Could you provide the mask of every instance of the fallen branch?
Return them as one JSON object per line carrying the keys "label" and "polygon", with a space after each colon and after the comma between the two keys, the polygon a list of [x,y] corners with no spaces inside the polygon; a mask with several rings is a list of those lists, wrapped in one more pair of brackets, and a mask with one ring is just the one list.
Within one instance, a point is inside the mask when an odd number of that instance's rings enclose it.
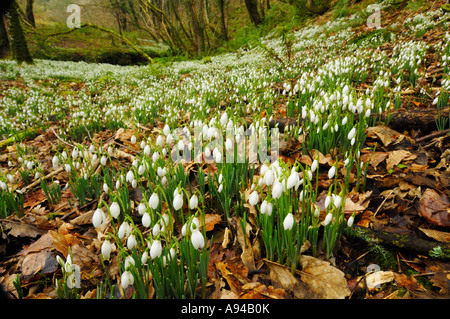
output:
{"label": "fallen branch", "polygon": [[[437,129],[436,123],[441,118],[448,118],[450,113],[450,107],[446,107],[439,110],[436,108],[428,108],[424,109],[420,108],[413,108],[408,110],[404,109],[399,109],[393,112],[379,113],[372,113],[370,117],[382,122],[389,123],[388,126],[395,128],[395,130],[401,132],[405,130],[415,129],[419,129],[424,133],[430,132]],[[282,134],[287,126],[301,126],[304,120],[301,118],[298,119],[294,118],[278,118],[269,122],[269,129],[277,127]],[[355,114],[354,121],[359,121],[359,114]],[[253,122],[249,119],[247,123],[247,127]]]}
{"label": "fallen branch", "polygon": [[418,254],[431,257],[435,257],[434,253],[441,249],[442,253],[439,257],[446,260],[450,260],[450,243],[441,243],[422,239],[416,236],[405,235],[367,228],[356,225],[355,228],[355,234],[357,238],[362,239],[368,243],[378,244],[400,250],[415,254]]}
{"label": "fallen branch", "polygon": [[82,28],[90,27],[108,33],[124,42],[125,43],[139,54],[145,58],[148,62],[153,64],[154,60],[142,50],[140,49],[136,46],[129,40],[123,36],[117,33],[113,30],[103,27],[89,23],[85,23],[80,26],[81,27],[71,29],[66,31],[50,34],[46,35],[46,38],[70,33]]}
{"label": "fallen branch", "polygon": [[[32,183],[24,187],[20,190],[21,193],[25,193],[28,189],[32,188],[37,185],[40,184],[41,179],[39,177]],[[60,167],[54,171],[48,174],[42,178],[44,180],[46,180],[60,173],[64,170],[64,166],[62,166]]]}

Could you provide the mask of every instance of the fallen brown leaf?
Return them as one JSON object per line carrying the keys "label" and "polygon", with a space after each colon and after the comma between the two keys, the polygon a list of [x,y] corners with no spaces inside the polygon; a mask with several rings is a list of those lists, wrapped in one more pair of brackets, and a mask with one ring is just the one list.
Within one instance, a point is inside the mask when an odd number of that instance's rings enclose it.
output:
{"label": "fallen brown leaf", "polygon": [[420,227],[419,226],[419,230],[420,230],[427,236],[437,241],[445,243],[450,243],[450,233],[436,230],[432,229],[428,229]]}
{"label": "fallen brown leaf", "polygon": [[440,194],[432,189],[426,189],[419,202],[420,207],[419,211],[421,216],[425,218],[429,223],[439,226],[450,227],[450,220],[449,216],[450,206],[450,202],[448,198],[445,194]]}
{"label": "fallen brown leaf", "polygon": [[316,297],[324,299],[342,299],[350,295],[350,291],[347,285],[347,281],[343,272],[326,261],[321,260],[311,256],[304,255],[300,255],[299,262],[302,270],[299,273],[301,277],[301,281],[309,285],[311,291],[313,291]]}

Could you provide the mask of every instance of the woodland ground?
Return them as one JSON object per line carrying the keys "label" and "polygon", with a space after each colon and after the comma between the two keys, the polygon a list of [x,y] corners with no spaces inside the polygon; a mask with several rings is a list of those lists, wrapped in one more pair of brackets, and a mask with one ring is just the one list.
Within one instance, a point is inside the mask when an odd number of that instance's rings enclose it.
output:
{"label": "woodland ground", "polygon": [[[232,213],[240,204],[248,219],[242,226],[243,215],[231,214],[229,221],[211,191],[203,193],[205,213],[206,246],[209,250],[205,298],[279,299],[290,298],[389,298],[449,299],[450,219],[450,137],[448,133],[449,118],[436,111],[448,112],[447,99],[436,106],[435,98],[448,92],[448,68],[444,65],[447,48],[439,49],[439,45],[448,41],[448,22],[439,23],[443,13],[437,11],[443,1],[411,10],[405,6],[382,12],[382,30],[373,30],[360,23],[352,27],[352,20],[346,20],[350,29],[329,27],[319,32],[318,39],[329,38],[338,39],[344,32],[350,32],[352,40],[336,42],[343,46],[310,65],[312,74],[324,63],[355,56],[347,46],[355,44],[366,49],[366,62],[379,57],[385,64],[369,67],[366,78],[348,81],[356,95],[380,85],[378,80],[388,73],[388,85],[382,93],[391,104],[379,114],[375,106],[369,118],[389,118],[391,122],[373,121],[364,131],[365,136],[359,157],[366,170],[362,179],[354,169],[349,176],[349,188],[345,200],[345,221],[355,212],[355,225],[340,236],[330,259],[322,249],[315,258],[307,246],[299,258],[299,267],[292,273],[290,267],[267,258],[260,236],[260,224],[254,220],[259,213],[247,203],[252,182],[262,178],[261,165],[256,166],[252,180],[240,190],[244,196],[233,204]],[[241,59],[236,69],[220,61],[229,57],[213,57],[213,61],[184,62],[166,67],[116,67],[105,65],[83,65],[84,69],[76,71],[74,65],[39,60],[36,66],[18,66],[9,61],[1,61],[0,108],[6,113],[26,105],[30,113],[15,117],[15,121],[5,124],[0,152],[1,179],[10,189],[23,191],[23,199],[16,212],[2,216],[0,247],[0,283],[15,298],[58,298],[56,281],[64,276],[56,255],[66,258],[70,246],[74,262],[81,267],[81,285],[77,294],[83,298],[110,297],[100,292],[101,282],[107,278],[118,287],[117,297],[130,298],[137,288],[121,289],[122,266],[116,254],[102,267],[101,245],[111,227],[94,228],[92,218],[100,202],[112,203],[110,193],[99,190],[99,194],[81,199],[71,185],[71,174],[62,166],[54,168],[51,160],[64,149],[70,155],[74,145],[113,147],[107,170],[127,173],[135,160],[145,157],[140,141],[154,141],[169,121],[173,130],[195,120],[194,113],[182,110],[198,108],[193,100],[208,97],[199,78],[213,81],[207,68],[217,67],[231,85],[215,84],[225,93],[212,103],[211,112],[204,119],[205,123],[229,110],[248,104],[246,94],[255,99],[270,91],[272,95],[253,111],[250,107],[239,116],[248,123],[270,116],[284,128],[286,123],[300,126],[301,105],[295,111],[290,110],[297,97],[285,94],[287,82],[293,87],[303,79],[299,66],[326,50],[313,42],[297,44],[295,37],[292,44],[275,39],[275,44],[266,43],[263,51],[239,52],[236,59]],[[289,135],[287,128],[282,135],[280,151],[282,162],[310,166],[319,152],[303,148],[309,135]],[[315,204],[321,208],[320,221],[325,219],[324,201],[333,179],[326,175],[337,157],[340,181],[344,181],[344,154],[320,153],[317,186],[319,195]],[[263,66],[282,69],[263,87],[241,93],[240,81],[232,82],[248,64],[251,71],[242,71],[250,77]],[[142,191],[147,185],[140,180],[140,188],[125,184],[129,192],[130,217],[144,234],[150,233],[142,225],[138,205],[151,194]],[[396,74],[393,68],[402,48],[414,44],[424,45],[425,49],[414,52],[421,60],[415,71],[404,68]],[[216,164],[183,164],[186,190],[199,187],[197,172],[217,174]],[[46,181],[57,180],[62,188],[59,200],[52,203],[41,182],[43,176]],[[186,94],[174,115],[154,100],[178,95]],[[101,112],[83,115],[85,104],[100,106]],[[145,89],[156,91],[160,87],[166,94],[156,93],[150,101],[143,98]],[[23,160],[32,160],[42,170],[27,171]],[[92,174],[106,177],[103,167],[97,162]],[[139,113],[141,104],[151,103],[152,107]],[[181,233],[182,223],[174,225],[174,233]],[[50,104],[50,111],[40,111],[42,104]],[[156,296],[151,283],[147,297]],[[314,21],[319,25],[328,18],[322,17]],[[95,126],[96,117],[107,119]],[[253,68],[253,59],[264,62]],[[426,114],[439,114],[430,120]],[[184,202],[184,215],[190,214]],[[13,285],[19,274],[20,284]],[[134,134],[139,142],[131,143]],[[396,81],[401,72],[400,86]],[[167,103],[179,103],[175,98]]]}

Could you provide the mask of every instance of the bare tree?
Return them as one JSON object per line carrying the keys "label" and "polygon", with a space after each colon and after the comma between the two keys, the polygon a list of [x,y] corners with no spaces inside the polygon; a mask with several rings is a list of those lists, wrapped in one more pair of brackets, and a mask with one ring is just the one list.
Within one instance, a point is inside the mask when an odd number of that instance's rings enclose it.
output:
{"label": "bare tree", "polygon": [[260,15],[258,11],[258,4],[257,0],[245,0],[245,2],[250,19],[252,23],[256,26],[262,23],[262,20]]}
{"label": "bare tree", "polygon": [[218,3],[220,15],[220,23],[222,34],[222,36],[225,41],[227,41],[229,40],[228,35],[226,22],[225,13],[225,0],[218,0]]}
{"label": "bare tree", "polygon": [[33,4],[34,0],[27,0],[26,3],[26,11],[25,9],[26,18],[29,24],[33,27],[35,27],[35,21],[33,11]]}
{"label": "bare tree", "polygon": [[10,55],[10,46],[5,24],[6,18],[4,14],[0,14],[0,58],[4,58]]}
{"label": "bare tree", "polygon": [[18,6],[15,0],[14,0],[6,14],[7,25],[8,25],[7,29],[11,50],[13,60],[14,59],[20,63],[24,62],[29,63],[33,63],[33,60],[28,48],[27,42],[21,25],[20,18],[18,10]]}

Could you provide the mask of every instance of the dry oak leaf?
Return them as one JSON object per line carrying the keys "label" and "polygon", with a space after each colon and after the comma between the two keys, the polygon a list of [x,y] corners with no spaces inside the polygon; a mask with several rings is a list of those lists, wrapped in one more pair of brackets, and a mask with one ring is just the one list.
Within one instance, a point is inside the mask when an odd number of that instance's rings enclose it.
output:
{"label": "dry oak leaf", "polygon": [[309,286],[300,281],[294,276],[289,268],[283,265],[270,261],[266,259],[263,259],[264,263],[268,266],[269,270],[270,270],[269,277],[273,286],[278,289],[282,289],[286,291],[291,292],[296,298],[301,299],[308,299],[315,298],[315,296],[309,292]]}
{"label": "dry oak leaf", "polygon": [[404,160],[412,160],[418,157],[417,156],[417,155],[411,153],[411,152],[404,150],[396,150],[391,152],[390,152],[386,160],[386,169],[388,170],[392,169],[397,165]]}
{"label": "dry oak leaf", "polygon": [[373,138],[378,137],[382,142],[384,146],[388,146],[390,144],[395,141],[394,145],[402,141],[405,137],[406,136],[386,126],[377,126],[375,127],[369,127],[367,130],[367,135],[369,138]]}
{"label": "dry oak leaf", "polygon": [[56,259],[50,251],[46,250],[42,250],[42,251],[26,255],[22,262],[22,274],[26,280],[27,279],[33,276],[38,273],[44,274],[48,274],[52,273],[56,271],[58,267],[58,263]]}
{"label": "dry oak leaf", "polygon": [[221,222],[221,215],[215,214],[206,214],[204,215],[205,219],[205,230],[207,231],[211,231],[213,230],[215,225]]}
{"label": "dry oak leaf", "polygon": [[427,236],[437,241],[445,243],[450,243],[450,233],[436,230],[432,229],[428,229],[420,227],[419,226],[419,230],[420,230]]}
{"label": "dry oak leaf", "polygon": [[324,299],[342,299],[346,297],[351,293],[349,289],[343,272],[326,261],[321,260],[311,256],[304,255],[300,255],[299,262],[302,270],[299,273],[301,277],[301,281],[309,285],[310,289],[314,292],[317,297]]}
{"label": "dry oak leaf", "polygon": [[432,189],[426,189],[419,202],[419,209],[420,215],[426,219],[429,223],[439,226],[450,227],[450,220],[449,216],[450,210],[450,202],[448,198],[445,194],[440,194]]}

